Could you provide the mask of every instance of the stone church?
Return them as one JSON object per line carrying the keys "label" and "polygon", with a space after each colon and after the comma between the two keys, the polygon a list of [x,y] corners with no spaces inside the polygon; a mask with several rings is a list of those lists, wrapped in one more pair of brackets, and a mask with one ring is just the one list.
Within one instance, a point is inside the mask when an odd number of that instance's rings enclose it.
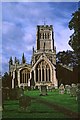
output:
{"label": "stone church", "polygon": [[54,46],[54,37],[53,26],[51,25],[39,25],[37,26],[36,35],[36,49],[35,51],[33,47],[33,54],[31,60],[31,64],[27,64],[26,61],[24,54],[22,56],[22,61],[20,64],[19,61],[15,56],[14,64],[11,56],[11,59],[10,57],[9,64],[9,72],[12,77],[12,88],[15,88],[16,86],[21,87],[26,87],[24,86],[32,87],[32,86],[36,88],[36,87],[40,87],[42,85],[46,85],[48,89],[49,86],[55,87],[59,86],[58,85],[56,77],[56,48]]}

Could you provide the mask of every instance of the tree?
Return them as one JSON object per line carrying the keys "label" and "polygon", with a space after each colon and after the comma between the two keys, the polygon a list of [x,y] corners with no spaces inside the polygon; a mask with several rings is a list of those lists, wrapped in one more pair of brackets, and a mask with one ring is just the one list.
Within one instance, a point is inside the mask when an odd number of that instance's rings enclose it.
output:
{"label": "tree", "polygon": [[[70,30],[74,30],[74,32],[70,37],[69,44],[72,48],[74,51],[74,52],[76,55],[78,62],[77,71],[78,71],[77,75],[78,73],[78,83],[80,80],[80,6],[77,11],[76,11],[72,14],[72,18],[70,22],[69,21],[69,26]],[[80,2],[79,3],[80,5]]]}
{"label": "tree", "polygon": [[58,52],[56,56],[57,58],[57,63],[62,63],[63,65],[72,66],[72,67],[77,64],[77,61],[75,53],[72,51],[68,50],[66,51]]}
{"label": "tree", "polygon": [[5,72],[3,77],[2,78],[2,87],[7,87],[11,88],[11,83],[12,77],[6,72]]}
{"label": "tree", "polygon": [[74,51],[76,55],[78,60],[78,64],[80,64],[80,8],[77,9],[79,10],[75,11],[76,12],[72,14],[72,18],[70,22],[69,21],[69,26],[70,30],[74,30],[74,32],[70,37],[69,44],[72,48]]}

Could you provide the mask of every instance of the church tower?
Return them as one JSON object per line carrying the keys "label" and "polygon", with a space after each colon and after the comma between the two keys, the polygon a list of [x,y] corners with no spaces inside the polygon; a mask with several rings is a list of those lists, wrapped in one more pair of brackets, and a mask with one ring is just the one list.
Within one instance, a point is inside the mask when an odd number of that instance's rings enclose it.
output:
{"label": "church tower", "polygon": [[39,25],[37,26],[36,39],[36,50],[33,49],[33,53],[31,62],[32,66],[31,73],[31,82],[32,80],[34,84],[35,82],[35,86],[38,87],[41,85],[43,85],[43,84],[48,86],[48,87],[50,86],[57,87],[56,71],[56,51],[54,45],[54,37],[53,26],[51,25]]}
{"label": "church tower", "polygon": [[46,25],[41,25],[43,26],[37,26],[37,33],[36,37],[37,35],[36,40],[37,38],[36,43],[36,49],[39,50],[45,50],[43,49],[48,50],[52,50],[53,52],[54,48],[54,40],[53,31],[53,27],[51,24],[50,26]]}

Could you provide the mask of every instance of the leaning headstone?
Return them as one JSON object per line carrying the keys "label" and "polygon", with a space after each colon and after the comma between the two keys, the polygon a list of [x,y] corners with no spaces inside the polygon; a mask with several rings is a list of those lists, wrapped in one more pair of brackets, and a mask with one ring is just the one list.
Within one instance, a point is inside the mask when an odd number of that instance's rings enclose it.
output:
{"label": "leaning headstone", "polygon": [[77,88],[76,84],[72,84],[71,86],[70,93],[71,96],[76,96],[76,92]]}
{"label": "leaning headstone", "polygon": [[47,95],[47,86],[45,85],[41,85],[40,88],[40,95],[44,95],[43,96]]}
{"label": "leaning headstone", "polygon": [[69,85],[65,85],[65,92],[68,94],[70,94],[71,86]]}
{"label": "leaning headstone", "polygon": [[62,83],[59,87],[59,94],[64,94],[65,90],[65,89],[63,84]]}

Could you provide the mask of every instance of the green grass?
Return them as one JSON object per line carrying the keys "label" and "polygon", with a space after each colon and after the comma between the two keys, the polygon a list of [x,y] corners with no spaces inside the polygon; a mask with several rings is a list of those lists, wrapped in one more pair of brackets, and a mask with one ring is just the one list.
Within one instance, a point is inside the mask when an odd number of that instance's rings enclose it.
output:
{"label": "green grass", "polygon": [[32,113],[20,112],[22,113],[14,112],[6,112],[5,115],[6,116],[2,118],[66,118],[66,116],[65,116],[61,113],[43,113],[45,114],[41,113]]}
{"label": "green grass", "polygon": [[78,108],[78,104],[75,97],[71,97],[70,95],[66,94],[59,94],[59,91],[58,90],[54,90],[51,92],[48,91],[48,95],[46,96],[40,96],[39,97],[40,93],[39,91],[30,91],[26,92],[25,90],[25,95],[26,95],[36,98],[45,100],[52,103],[55,102],[55,104],[58,104],[65,107],[66,108],[76,112],[80,112],[78,111],[79,109]]}
{"label": "green grass", "polygon": [[28,107],[26,110],[21,109],[19,106],[19,101],[17,100],[9,100],[5,101],[4,105],[4,109],[2,113],[3,114],[3,118],[67,118],[69,117],[64,115],[64,114],[57,111],[51,107],[50,107],[47,105],[38,101],[38,100],[49,101],[47,102],[51,103],[55,102],[53,103],[58,104],[61,106],[65,106],[64,107],[73,111],[76,111],[77,113],[78,109],[78,105],[76,100],[75,97],[71,97],[70,95],[64,94],[63,95],[59,94],[58,90],[55,90],[51,92],[50,93],[49,91],[47,96],[40,96],[40,92],[36,90],[32,91],[27,91],[23,92],[26,94],[24,95],[30,96],[36,99],[31,99],[31,105],[29,106]]}
{"label": "green grass", "polygon": [[25,110],[24,110],[20,108],[19,109],[19,105],[18,100],[14,101],[9,100],[4,102],[6,103],[4,104],[5,106],[4,105],[5,108],[3,112],[3,118],[65,118],[67,117],[63,114],[55,111],[54,109],[50,108],[42,103],[36,102],[36,100],[32,100],[31,103],[31,105]]}

